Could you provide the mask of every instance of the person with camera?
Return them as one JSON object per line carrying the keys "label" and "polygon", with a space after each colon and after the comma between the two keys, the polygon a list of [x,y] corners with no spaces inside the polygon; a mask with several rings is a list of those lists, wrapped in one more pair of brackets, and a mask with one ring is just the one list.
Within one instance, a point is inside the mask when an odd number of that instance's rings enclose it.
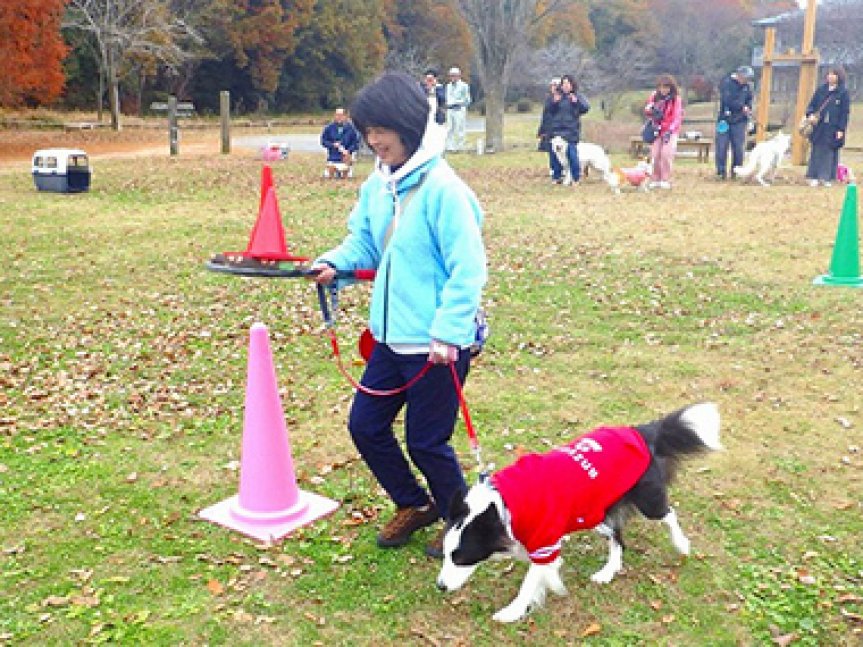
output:
{"label": "person with camera", "polygon": [[750,66],[741,66],[734,72],[724,78],[719,85],[720,100],[717,118],[715,164],[718,179],[725,180],[727,176],[727,162],[729,146],[732,152],[732,169],[743,164],[748,123],[752,112],[753,94],[750,82],[755,76]]}
{"label": "person with camera", "polygon": [[830,66],[827,70],[824,83],[816,89],[807,107],[805,120],[812,128],[808,136],[811,143],[810,157],[806,173],[810,186],[829,186],[836,180],[840,149],[845,143],[845,136],[849,118],[850,106],[850,97],[845,85],[845,70],[839,66]]}
{"label": "person with camera", "polygon": [[[580,139],[581,123],[581,116],[589,111],[590,105],[586,97],[578,92],[578,87],[577,83],[572,75],[567,74],[562,76],[558,87],[552,91],[543,109],[548,111],[548,135],[550,140],[557,136],[562,137],[567,143],[566,155],[574,186],[580,181],[581,171],[577,146]],[[549,152],[553,182],[562,183],[563,168],[554,150]]]}
{"label": "person with camera", "polygon": [[651,145],[652,172],[650,188],[670,189],[673,164],[676,153],[678,137],[682,122],[684,111],[676,80],[669,73],[658,77],[656,89],[649,98],[644,110],[645,114],[650,120],[653,126],[655,137]]}

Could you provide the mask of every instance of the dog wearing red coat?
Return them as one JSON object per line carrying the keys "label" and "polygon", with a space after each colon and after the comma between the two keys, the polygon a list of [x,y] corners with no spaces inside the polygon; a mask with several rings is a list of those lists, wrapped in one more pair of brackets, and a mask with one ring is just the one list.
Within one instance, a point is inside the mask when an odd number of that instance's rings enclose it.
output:
{"label": "dog wearing red coat", "polygon": [[641,161],[634,167],[626,168],[620,167],[612,169],[609,183],[615,193],[619,194],[622,186],[631,186],[643,191],[649,191],[649,179],[652,173],[652,167],[649,162]]}

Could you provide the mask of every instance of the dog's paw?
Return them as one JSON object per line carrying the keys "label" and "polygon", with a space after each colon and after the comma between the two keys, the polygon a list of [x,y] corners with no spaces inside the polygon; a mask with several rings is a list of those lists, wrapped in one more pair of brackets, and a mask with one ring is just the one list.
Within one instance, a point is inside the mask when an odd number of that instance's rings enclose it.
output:
{"label": "dog's paw", "polygon": [[502,623],[511,623],[516,622],[526,617],[530,611],[530,606],[526,607],[514,601],[504,608],[496,612],[493,616],[493,620]]}
{"label": "dog's paw", "polygon": [[681,555],[688,556],[690,553],[690,540],[685,536],[680,536],[674,538],[673,542],[676,549]]}
{"label": "dog's paw", "polygon": [[600,584],[606,584],[610,583],[613,579],[617,572],[614,568],[610,568],[606,566],[599,571],[595,573],[591,576],[591,581]]}

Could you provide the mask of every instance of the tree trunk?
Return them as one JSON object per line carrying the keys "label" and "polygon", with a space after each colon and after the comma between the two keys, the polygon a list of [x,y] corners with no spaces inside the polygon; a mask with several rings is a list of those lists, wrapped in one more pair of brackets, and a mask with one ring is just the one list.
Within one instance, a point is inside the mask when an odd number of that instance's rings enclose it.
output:
{"label": "tree trunk", "polygon": [[497,83],[493,83],[485,89],[485,124],[486,150],[490,152],[500,152],[504,150],[504,110],[505,108],[503,94],[504,88],[499,87]]}
{"label": "tree trunk", "polygon": [[109,55],[107,69],[108,82],[109,102],[111,117],[111,126],[113,130],[118,132],[122,129],[120,119],[119,90],[119,83],[116,72],[115,61],[112,51],[109,48]]}

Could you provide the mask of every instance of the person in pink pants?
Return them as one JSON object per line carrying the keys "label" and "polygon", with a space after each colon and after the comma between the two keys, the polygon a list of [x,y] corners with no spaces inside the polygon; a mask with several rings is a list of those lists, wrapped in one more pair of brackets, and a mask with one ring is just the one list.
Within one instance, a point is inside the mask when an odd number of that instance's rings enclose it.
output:
{"label": "person in pink pants", "polygon": [[669,74],[663,74],[658,78],[656,89],[651,95],[646,104],[644,111],[647,117],[653,120],[655,128],[658,134],[651,146],[652,169],[650,188],[670,189],[674,158],[677,150],[677,141],[683,118],[683,107],[676,80]]}

